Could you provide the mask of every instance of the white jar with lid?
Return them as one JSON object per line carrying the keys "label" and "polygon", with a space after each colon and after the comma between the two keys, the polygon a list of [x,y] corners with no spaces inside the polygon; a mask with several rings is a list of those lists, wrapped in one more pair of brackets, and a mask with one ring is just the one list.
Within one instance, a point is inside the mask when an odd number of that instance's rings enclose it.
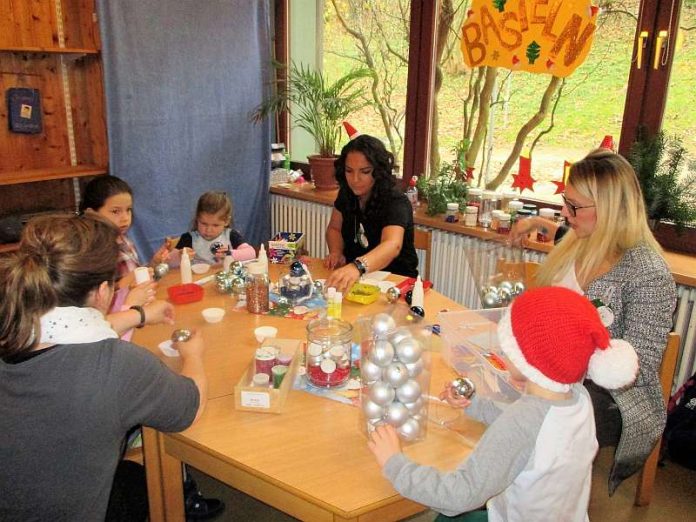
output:
{"label": "white jar with lid", "polygon": [[469,188],[467,194],[467,206],[474,206],[480,209],[483,191],[483,190],[479,188]]}
{"label": "white jar with lid", "polygon": [[459,221],[459,204],[455,202],[447,203],[447,208],[445,216],[445,221],[452,223]]}
{"label": "white jar with lid", "polygon": [[501,201],[500,209],[505,212],[509,212],[509,203],[517,197],[516,191],[512,190],[504,190],[501,195],[500,201]]}
{"label": "white jar with lid", "polygon": [[502,210],[496,209],[491,212],[491,222],[490,229],[493,231],[497,231],[499,222],[499,219],[500,215],[504,213]]}
{"label": "white jar with lid", "polygon": [[481,206],[479,214],[479,225],[484,228],[489,228],[492,217],[491,212],[497,208],[497,193],[493,191],[487,190],[483,192]]}
{"label": "white jar with lid", "polygon": [[465,208],[464,224],[468,227],[476,227],[477,223],[479,207],[471,205],[467,205]]}
{"label": "white jar with lid", "polygon": [[497,232],[504,235],[509,234],[511,227],[511,216],[509,213],[501,212],[499,216],[499,220]]}
{"label": "white jar with lid", "polygon": [[509,202],[508,207],[508,211],[511,215],[511,223],[514,223],[516,220],[516,216],[518,212],[518,211],[523,209],[523,202],[518,200],[513,200]]}

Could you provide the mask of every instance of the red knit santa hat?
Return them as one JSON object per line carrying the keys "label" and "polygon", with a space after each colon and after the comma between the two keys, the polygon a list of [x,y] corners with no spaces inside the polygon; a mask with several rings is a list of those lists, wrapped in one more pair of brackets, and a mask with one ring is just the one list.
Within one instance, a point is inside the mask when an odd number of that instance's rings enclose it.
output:
{"label": "red knit santa hat", "polygon": [[622,340],[611,340],[608,331],[602,323],[596,308],[587,298],[571,290],[560,287],[546,287],[528,291],[516,298],[501,319],[498,326],[498,336],[502,350],[522,374],[531,381],[551,391],[564,392],[569,390],[571,384],[582,381],[586,375],[598,385],[608,389],[620,388],[629,385],[635,380],[638,370],[637,354],[631,344]]}
{"label": "red knit santa hat", "polygon": [[350,141],[359,136],[360,136],[361,133],[354,128],[351,124],[346,121],[342,121],[343,125],[346,131]]}

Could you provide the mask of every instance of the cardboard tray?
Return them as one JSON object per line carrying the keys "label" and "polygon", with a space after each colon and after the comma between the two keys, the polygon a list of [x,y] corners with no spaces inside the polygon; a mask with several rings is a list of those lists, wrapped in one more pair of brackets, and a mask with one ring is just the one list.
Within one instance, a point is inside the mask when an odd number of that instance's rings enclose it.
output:
{"label": "cardboard tray", "polygon": [[235,406],[237,410],[268,413],[281,413],[289,392],[293,385],[298,366],[302,357],[302,341],[295,339],[285,339],[269,338],[264,340],[261,346],[275,346],[280,348],[282,353],[293,353],[293,359],[279,389],[252,387],[252,379],[255,373],[255,360],[253,359],[235,387]]}

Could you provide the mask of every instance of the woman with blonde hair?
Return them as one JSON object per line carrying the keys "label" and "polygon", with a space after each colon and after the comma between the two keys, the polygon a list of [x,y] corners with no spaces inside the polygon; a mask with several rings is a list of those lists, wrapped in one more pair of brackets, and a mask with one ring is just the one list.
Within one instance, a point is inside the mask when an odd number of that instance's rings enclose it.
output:
{"label": "woman with blonde hair", "polygon": [[[584,294],[596,305],[612,337],[630,342],[639,355],[640,371],[634,386],[608,391],[589,381],[585,383],[593,399],[599,446],[617,446],[609,479],[609,490],[611,495],[622,481],[640,469],[661,435],[665,425],[666,415],[659,378],[659,371],[676,301],[675,283],[649,227],[640,185],[631,165],[621,156],[605,149],[597,149],[572,165],[563,199],[562,215],[567,221],[568,231],[550,253],[537,273],[537,284],[564,286]],[[553,234],[558,226],[539,218],[531,218],[517,223],[512,233],[513,240],[523,237],[533,228],[544,227]]]}

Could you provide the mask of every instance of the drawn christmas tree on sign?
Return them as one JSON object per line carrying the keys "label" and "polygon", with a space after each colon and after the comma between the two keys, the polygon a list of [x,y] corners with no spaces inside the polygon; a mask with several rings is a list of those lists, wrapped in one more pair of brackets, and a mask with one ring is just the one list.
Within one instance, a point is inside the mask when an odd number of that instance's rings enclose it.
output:
{"label": "drawn christmas tree on sign", "polygon": [[532,41],[528,46],[526,52],[526,57],[528,58],[529,64],[534,64],[537,58],[539,58],[540,54],[541,47],[539,45],[536,41]]}
{"label": "drawn christmas tree on sign", "polygon": [[496,9],[500,12],[504,11],[507,0],[493,0],[493,4]]}

